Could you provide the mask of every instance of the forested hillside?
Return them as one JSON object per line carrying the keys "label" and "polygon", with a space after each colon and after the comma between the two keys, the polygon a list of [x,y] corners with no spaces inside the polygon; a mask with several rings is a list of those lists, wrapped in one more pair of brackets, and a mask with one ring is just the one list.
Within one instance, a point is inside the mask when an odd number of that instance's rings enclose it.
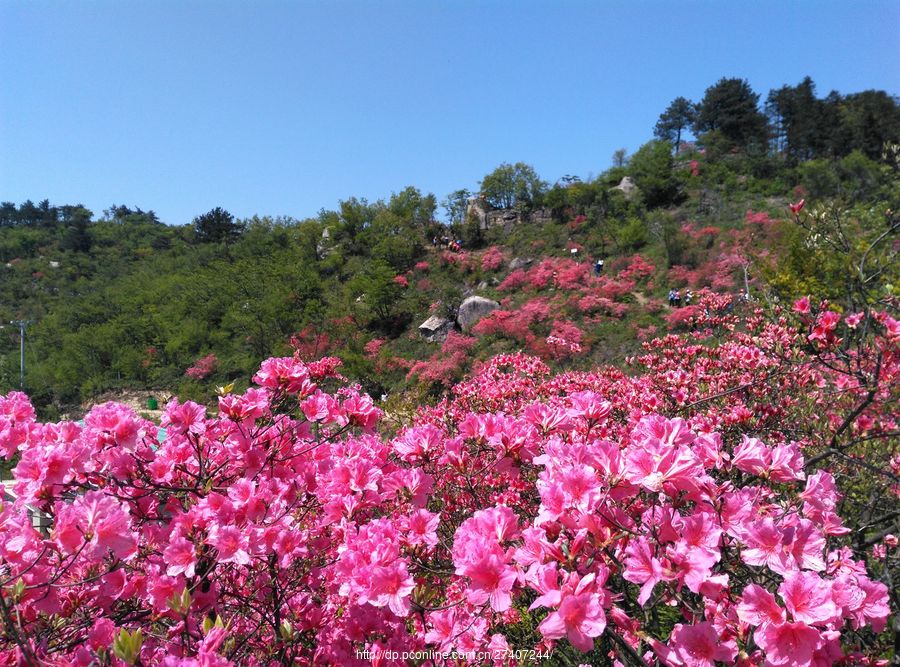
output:
{"label": "forested hillside", "polygon": [[[678,97],[661,115],[652,140],[630,156],[618,151],[610,168],[589,182],[569,175],[547,183],[528,164],[504,164],[483,178],[476,193],[460,189],[442,200],[409,186],[376,203],[351,197],[312,219],[254,217],[238,220],[219,207],[180,226],[134,206],[115,205],[98,214],[76,204],[2,203],[0,211],[0,394],[19,387],[19,321],[26,321],[26,390],[45,415],[72,412],[81,401],[108,390],[148,387],[207,402],[220,384],[246,385],[262,358],[296,351],[306,360],[332,354],[343,361],[341,372],[375,396],[433,398],[481,361],[503,351],[525,349],[557,367],[587,368],[601,362],[620,363],[656,334],[691,327],[703,290],[733,297],[729,309],[813,295],[852,310],[846,286],[859,272],[860,261],[881,269],[876,283],[863,286],[872,302],[897,303],[896,265],[892,265],[900,192],[896,146],[900,139],[900,105],[880,90],[818,98],[811,79],[770,92],[763,105],[745,80],[723,78],[696,103]],[[452,326],[462,301],[473,294],[496,302],[495,309],[468,327]],[[417,327],[433,315],[452,323],[430,340]],[[669,301],[672,289],[680,290],[680,302]]]}
{"label": "forested hillside", "polygon": [[[442,201],[411,186],[373,203],[352,197],[312,219],[237,218],[218,207],[179,227],[140,208],[115,204],[97,216],[80,205],[2,204],[0,217],[0,371],[0,472],[4,473],[0,531],[0,665],[267,665],[576,665],[789,667],[894,665],[900,645],[898,610],[900,299],[900,104],[883,92],[817,97],[811,81],[771,92],[764,107],[745,81],[724,78],[695,103],[679,97],[660,115],[652,140],[589,181],[567,175],[550,184],[527,163],[504,163],[482,178],[475,193],[460,188]],[[26,332],[26,393],[18,392],[20,330]],[[115,400],[139,388],[149,410]],[[151,414],[147,392],[174,396]]]}

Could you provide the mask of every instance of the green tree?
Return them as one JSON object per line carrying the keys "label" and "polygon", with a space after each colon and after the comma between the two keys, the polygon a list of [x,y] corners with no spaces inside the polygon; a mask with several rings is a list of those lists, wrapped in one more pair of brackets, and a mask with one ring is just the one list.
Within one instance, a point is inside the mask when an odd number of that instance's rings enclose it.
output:
{"label": "green tree", "polygon": [[233,215],[219,206],[210,211],[194,218],[192,225],[195,237],[200,243],[223,242],[231,242],[235,240],[241,235],[242,229],[240,225],[236,223]]}
{"label": "green tree", "polygon": [[468,204],[468,200],[471,195],[470,191],[466,189],[459,189],[449,194],[441,203],[446,212],[449,224],[463,224]]}
{"label": "green tree", "polygon": [[382,328],[389,328],[393,319],[401,310],[402,295],[403,289],[395,280],[396,272],[388,263],[382,260],[375,260],[368,263],[364,271],[351,278],[347,283],[349,294],[355,302],[369,311],[373,318],[373,324]]}
{"label": "green tree", "polygon": [[900,101],[883,91],[870,90],[846,96],[839,102],[839,112],[841,131],[839,135],[840,144],[836,148],[836,155],[846,155],[855,150],[861,151],[866,157],[876,160],[881,159],[884,148],[887,144],[900,142]]}
{"label": "green tree", "polygon": [[681,142],[682,132],[693,124],[696,118],[696,107],[691,101],[679,96],[674,100],[660,116],[654,129],[654,137],[670,142],[677,150]]}
{"label": "green tree", "polygon": [[810,77],[806,77],[796,86],[783,86],[779,89],[770,91],[766,104],[766,108],[773,134],[772,138],[775,150],[783,153],[793,160],[807,160],[822,154],[826,148],[825,142],[829,129],[824,123],[826,117],[823,113],[823,102],[816,98],[815,85]]}
{"label": "green tree", "polygon": [[63,220],[66,226],[59,243],[61,249],[77,252],[89,252],[92,242],[88,229],[92,215],[91,211],[82,207],[63,207]]}
{"label": "green tree", "polygon": [[674,163],[670,145],[667,141],[653,140],[640,148],[632,157],[629,164],[629,170],[636,184],[640,188],[644,201],[649,208],[672,205],[682,197],[680,180],[674,170]]}
{"label": "green tree", "polygon": [[513,164],[506,163],[502,164],[489,174],[484,177],[480,184],[480,192],[490,204],[496,208],[508,209],[515,207],[529,208],[537,204],[546,187],[546,183],[539,178],[533,167],[521,162]]}
{"label": "green tree", "polygon": [[696,119],[693,126],[696,135],[708,132],[718,132],[735,147],[743,149],[766,146],[767,132],[766,118],[758,109],[759,95],[754,92],[747,80],[723,78],[705,91],[704,97],[698,105]]}

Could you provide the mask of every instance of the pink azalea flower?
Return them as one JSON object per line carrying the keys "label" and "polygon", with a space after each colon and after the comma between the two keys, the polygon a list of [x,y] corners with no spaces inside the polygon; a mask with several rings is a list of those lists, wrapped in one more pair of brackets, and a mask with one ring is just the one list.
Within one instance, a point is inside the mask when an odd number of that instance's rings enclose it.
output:
{"label": "pink azalea flower", "polygon": [[58,509],[54,530],[55,541],[65,552],[72,553],[80,549],[84,540],[90,545],[87,553],[101,557],[110,549],[117,557],[126,559],[134,555],[137,549],[137,537],[132,531],[128,512],[118,501],[98,491],[90,491],[69,505],[63,505]]}
{"label": "pink azalea flower", "polygon": [[160,422],[162,426],[173,433],[183,434],[188,433],[197,435],[205,433],[206,428],[205,417],[206,412],[203,406],[190,401],[180,404],[177,399],[173,399],[167,405]]}
{"label": "pink azalea flower", "polygon": [[794,302],[793,307],[794,311],[800,314],[806,314],[810,313],[810,302],[809,297],[805,296]]}
{"label": "pink azalea flower", "polygon": [[606,618],[598,594],[591,591],[595,575],[589,575],[580,580],[571,593],[567,592],[563,595],[559,608],[547,616],[537,628],[545,639],[556,639],[566,636],[576,649],[587,652],[593,649],[593,639],[601,635],[606,627]]}
{"label": "pink azalea flower", "polygon": [[815,651],[823,645],[823,637],[820,631],[801,622],[779,624],[765,623],[754,633],[754,638],[757,644],[764,650],[767,663],[775,667],[792,667],[810,664]]}
{"label": "pink azalea flower", "polygon": [[434,514],[424,509],[420,509],[410,515],[406,521],[406,526],[407,532],[405,536],[407,543],[413,546],[423,545],[433,549],[438,543],[438,538],[436,532],[440,518],[440,514]]}
{"label": "pink azalea flower", "polygon": [[450,609],[435,611],[430,613],[427,618],[431,625],[431,629],[426,632],[424,639],[427,643],[437,644],[440,650],[444,651],[448,650],[452,643],[453,639],[461,633],[456,629],[457,623],[457,611],[455,607]]}
{"label": "pink azalea flower", "polygon": [[847,316],[846,315],[845,322],[849,329],[855,329],[863,319],[865,313],[854,313]]}
{"label": "pink azalea flower", "polygon": [[467,594],[467,599],[471,604],[478,605],[489,602],[492,609],[499,612],[507,611],[511,604],[511,590],[517,579],[517,573],[515,569],[506,565],[495,553],[481,557],[465,567],[461,573],[472,579]]}
{"label": "pink azalea flower", "polygon": [[732,664],[737,654],[737,643],[732,639],[723,642],[716,629],[711,622],[702,622],[694,625],[676,624],[669,639],[669,645],[670,653],[667,662],[673,663],[686,667],[712,667],[716,661]]}
{"label": "pink azalea flower", "polygon": [[238,565],[247,565],[250,561],[247,535],[235,526],[216,526],[206,542],[218,550],[217,561],[221,563],[234,563]]}
{"label": "pink azalea flower", "polygon": [[694,454],[686,447],[665,446],[661,451],[655,452],[642,447],[631,447],[626,456],[626,469],[625,478],[632,483],[639,485],[652,492],[662,492],[668,484],[676,491],[690,490],[695,487],[695,483],[702,472],[702,466]]}
{"label": "pink azalea flower", "polygon": [[100,648],[106,648],[110,646],[114,640],[115,626],[113,622],[107,618],[97,618],[88,633],[88,642],[91,647],[95,651]]}
{"label": "pink azalea flower", "polygon": [[409,574],[406,565],[403,561],[395,561],[391,566],[372,568],[372,589],[375,596],[369,602],[376,607],[388,606],[391,611],[398,616],[405,617],[409,614],[411,607],[410,595],[415,587],[415,582]]}
{"label": "pink azalea flower", "polygon": [[737,615],[740,620],[751,625],[760,625],[764,623],[779,625],[785,621],[785,610],[779,606],[773,594],[756,584],[750,584],[744,590],[741,596],[741,601],[737,608]]}
{"label": "pink azalea flower", "polygon": [[832,600],[831,585],[817,574],[810,572],[793,572],[788,574],[778,590],[794,620],[811,625],[826,623],[839,614]]}
{"label": "pink azalea flower", "polygon": [[312,393],[315,385],[310,385],[308,368],[300,360],[289,357],[271,358],[262,363],[259,371],[254,375],[253,380],[260,386],[272,389],[279,389],[291,394],[300,393],[307,395]]}
{"label": "pink azalea flower", "polygon": [[649,598],[655,585],[663,579],[663,567],[659,560],[652,555],[651,546],[647,539],[642,536],[631,541],[625,551],[626,556],[623,578],[628,581],[642,585],[638,599],[638,603],[643,606]]}
{"label": "pink azalea flower", "polygon": [[176,535],[170,542],[168,547],[164,550],[163,555],[165,560],[168,565],[166,574],[170,576],[176,576],[183,573],[186,577],[193,577],[195,573],[196,557],[193,544],[180,535]]}
{"label": "pink azalea flower", "polygon": [[731,462],[732,466],[744,472],[756,475],[760,475],[768,469],[771,461],[771,451],[760,440],[743,435],[741,444],[734,449],[731,458]]}

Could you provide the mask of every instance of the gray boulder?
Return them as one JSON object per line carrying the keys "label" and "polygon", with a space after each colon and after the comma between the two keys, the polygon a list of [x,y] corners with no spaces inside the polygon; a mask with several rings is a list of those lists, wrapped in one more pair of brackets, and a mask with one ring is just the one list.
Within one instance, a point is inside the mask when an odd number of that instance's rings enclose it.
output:
{"label": "gray boulder", "polygon": [[448,336],[453,327],[453,322],[445,318],[437,316],[431,316],[418,327],[420,333],[428,342],[443,342]]}
{"label": "gray boulder", "polygon": [[500,307],[498,302],[476,295],[466,298],[460,305],[457,317],[457,322],[463,331],[467,331],[473,326],[482,318]]}
{"label": "gray boulder", "polygon": [[510,262],[509,267],[510,271],[518,269],[523,268],[533,263],[533,259],[516,257]]}
{"label": "gray boulder", "polygon": [[625,197],[630,197],[638,188],[630,176],[626,176],[621,179],[619,184],[612,189],[621,191],[627,196]]}

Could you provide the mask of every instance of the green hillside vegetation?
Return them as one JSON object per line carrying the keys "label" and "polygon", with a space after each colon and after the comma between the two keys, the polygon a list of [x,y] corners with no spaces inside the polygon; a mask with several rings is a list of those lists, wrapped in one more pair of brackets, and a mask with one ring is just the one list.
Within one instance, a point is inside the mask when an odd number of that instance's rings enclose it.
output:
{"label": "green hillside vegetation", "polygon": [[[83,400],[106,391],[132,388],[164,390],[208,402],[219,384],[246,385],[259,362],[270,355],[337,356],[344,361],[342,372],[376,396],[434,397],[479,361],[500,352],[525,349],[561,366],[587,367],[602,361],[618,363],[639,350],[643,339],[689,325],[689,303],[672,309],[666,299],[670,289],[740,294],[748,286],[752,302],[767,305],[811,294],[851,309],[861,298],[896,303],[898,284],[892,250],[897,241],[900,183],[896,147],[900,140],[900,103],[881,90],[818,98],[811,80],[772,91],[763,105],[745,80],[722,79],[696,104],[681,97],[662,113],[653,139],[629,158],[618,152],[610,169],[588,182],[569,175],[549,185],[527,163],[504,164],[483,178],[478,194],[508,222],[486,226],[467,209],[468,190],[458,190],[441,201],[410,186],[374,203],[352,197],[310,219],[255,217],[238,221],[220,207],[198,216],[190,225],[164,225],[153,212],[116,204],[98,215],[78,205],[0,203],[0,367],[0,393],[19,388],[19,329],[10,321],[27,320],[27,392],[48,418],[74,410]],[[416,328],[432,314],[453,318],[461,301],[472,293],[496,300],[502,308],[467,332],[455,332],[443,343],[426,341]],[[884,268],[877,283],[852,292],[846,289],[861,261]],[[804,197],[808,204],[796,221],[787,205]],[[595,276],[594,261],[604,259],[602,274]],[[459,249],[447,247],[444,239],[462,241]],[[638,189],[621,186],[626,176]]]}

